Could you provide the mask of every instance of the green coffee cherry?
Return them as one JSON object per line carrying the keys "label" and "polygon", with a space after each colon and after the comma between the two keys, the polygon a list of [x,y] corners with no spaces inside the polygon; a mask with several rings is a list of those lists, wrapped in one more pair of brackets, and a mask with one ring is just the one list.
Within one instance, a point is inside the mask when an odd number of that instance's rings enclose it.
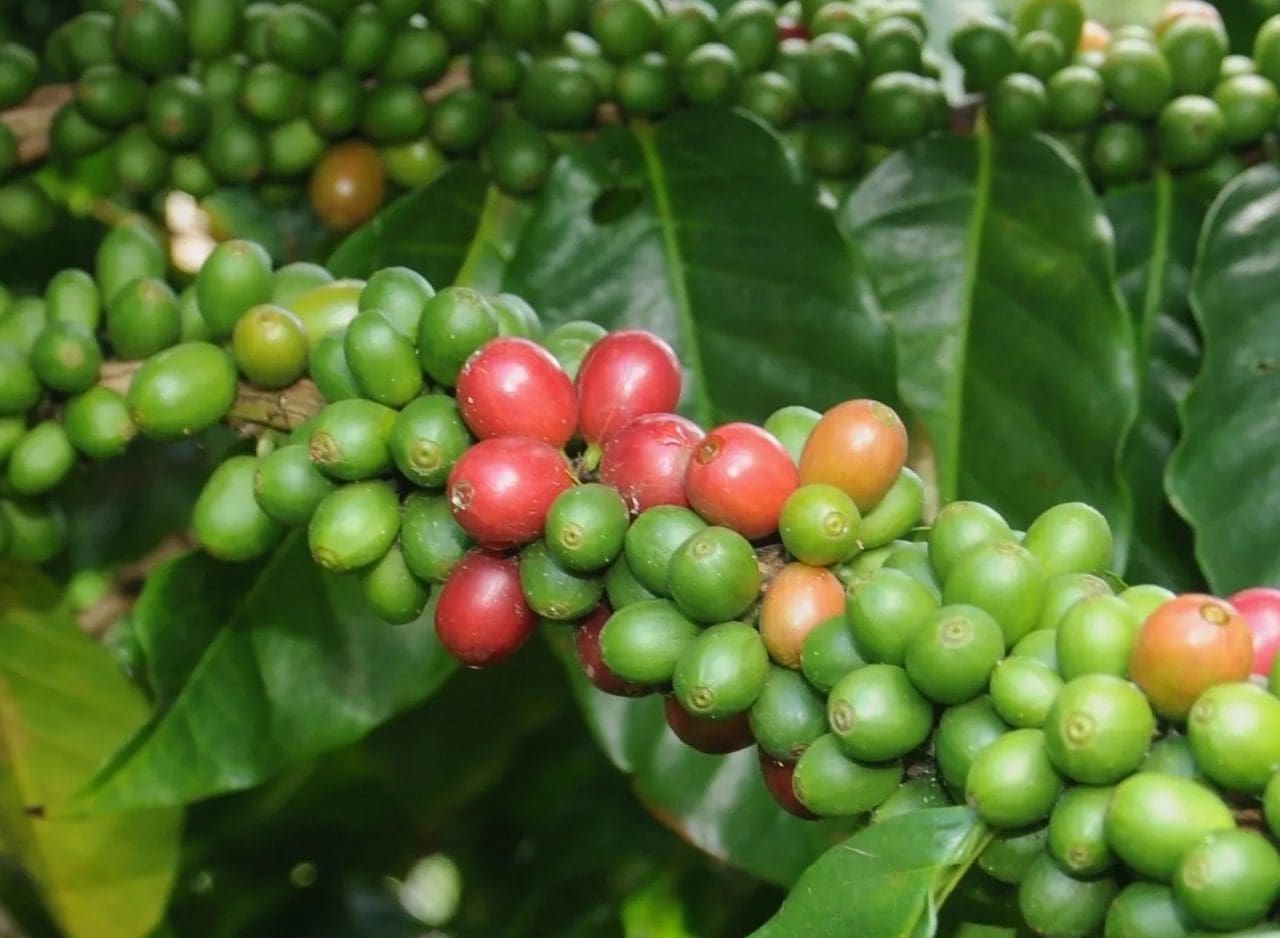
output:
{"label": "green coffee cherry", "polygon": [[177,72],[187,57],[187,36],[181,12],[172,0],[147,0],[143,2],[123,5],[115,20],[114,47],[121,60],[136,70],[150,77],[155,77]]}
{"label": "green coffee cherry", "polygon": [[1025,657],[1009,657],[999,662],[992,673],[989,690],[993,706],[1004,721],[1015,727],[1036,728],[1043,726],[1052,705],[1063,685],[1062,677],[1038,659]]}
{"label": "green coffee cherry", "polygon": [[1018,905],[1023,918],[1036,933],[1083,938],[1095,934],[1104,922],[1108,907],[1118,890],[1117,882],[1107,877],[1090,879],[1077,878],[1063,871],[1046,853],[1031,863],[1019,886]]}
{"label": "green coffee cherry", "polygon": [[535,340],[541,336],[543,327],[539,316],[529,303],[514,294],[504,293],[489,298],[489,302],[498,321],[499,334],[506,336],[517,336]]}
{"label": "green coffee cherry", "polygon": [[295,262],[279,268],[274,272],[269,302],[290,308],[295,300],[304,294],[316,288],[333,282],[334,278],[326,269],[318,264],[306,262]]}
{"label": "green coffee cherry", "polygon": [[518,95],[517,106],[518,113],[539,127],[550,130],[570,130],[585,127],[594,115],[600,92],[587,67],[581,62],[571,56],[552,56],[534,61],[530,68]]}
{"label": "green coffee cherry", "polygon": [[7,109],[21,103],[34,88],[39,69],[39,63],[34,53],[17,43],[7,42],[0,46],[0,109]]}
{"label": "green coffee cherry", "polygon": [[83,157],[99,151],[113,140],[112,134],[87,118],[77,104],[68,101],[55,115],[49,131],[50,149],[60,156],[71,158]]}
{"label": "green coffee cherry", "polygon": [[1227,789],[1257,795],[1262,794],[1272,776],[1280,769],[1280,700],[1260,687],[1243,682],[1216,685],[1205,691],[1192,707],[1187,723],[1187,735],[1196,762],[1210,779]]}
{"label": "green coffee cherry", "polygon": [[332,402],[318,415],[309,442],[311,458],[324,473],[332,478],[347,481],[368,479],[385,473],[392,465],[389,440],[397,412],[389,407],[362,398]]}
{"label": "green coffee cherry", "polygon": [[694,105],[726,106],[737,99],[742,83],[742,67],[732,49],[721,43],[712,42],[700,46],[685,58],[680,68],[680,84],[686,98]]}
{"label": "green coffee cherry", "polygon": [[986,874],[999,882],[1014,885],[1021,883],[1031,865],[1044,855],[1047,841],[1047,826],[1039,825],[1025,831],[997,832],[988,845],[978,857],[978,866]]}
{"label": "green coffee cherry", "polygon": [[418,354],[422,368],[431,379],[444,386],[453,386],[463,364],[472,353],[498,334],[497,319],[487,301],[476,291],[462,287],[448,287],[426,301],[418,327],[417,338]]}
{"label": "green coffee cherry", "polygon": [[988,746],[1011,730],[998,716],[987,697],[983,696],[964,704],[948,708],[940,720],[934,736],[935,757],[942,777],[953,790],[963,792],[973,759]]}
{"label": "green coffee cherry", "polygon": [[0,230],[16,237],[26,239],[37,237],[51,229],[55,219],[55,210],[49,196],[33,177],[23,177],[0,187]]}
{"label": "green coffee cherry", "polygon": [[963,605],[946,605],[931,613],[914,631],[904,650],[904,664],[907,675],[918,690],[931,700],[945,704],[958,704],[977,697],[986,687],[992,672],[1004,654],[1004,638],[999,623],[981,608]]}
{"label": "green coffee cherry", "polygon": [[758,700],[770,671],[769,657],[762,638],[757,630],[740,622],[725,622],[709,627],[700,633],[678,659],[673,676],[674,691],[677,699],[687,712],[702,718],[719,719],[745,711]]}
{"label": "green coffee cherry", "polygon": [[270,56],[286,67],[307,73],[315,72],[332,62],[338,56],[340,41],[338,31],[324,15],[302,3],[284,3],[277,7],[268,18],[266,39]]}
{"label": "green coffee cherry", "polygon": [[1226,123],[1221,110],[1213,99],[1198,95],[1183,95],[1168,102],[1160,112],[1156,129],[1158,151],[1165,164],[1174,169],[1191,169],[1205,166],[1221,153],[1225,146]]}
{"label": "green coffee cherry", "polygon": [[672,597],[683,612],[696,621],[710,623],[729,621],[745,613],[759,595],[761,577],[754,549],[743,536],[727,528],[713,526],[701,529],[685,540],[671,555],[666,570],[666,585]]}
{"label": "green coffee cherry", "polygon": [[172,149],[179,149],[195,145],[205,136],[210,120],[210,104],[204,88],[196,79],[185,75],[166,76],[150,89],[146,104],[146,126],[151,135],[161,144]]}
{"label": "green coffee cherry", "polygon": [[443,583],[454,566],[461,561],[472,544],[469,538],[454,519],[447,498],[413,493],[405,500],[400,535],[400,546],[406,564],[416,577],[430,583]]}
{"label": "green coffee cherry", "polygon": [[967,20],[953,33],[950,40],[951,52],[964,69],[965,87],[971,91],[986,91],[1017,68],[1018,60],[1015,32],[1010,24],[995,15],[983,15]]}
{"label": "green coffee cherry", "polygon": [[331,334],[320,339],[314,344],[310,352],[308,368],[311,378],[328,401],[333,402],[362,397],[362,393],[346,359],[343,336],[339,334]]}
{"label": "green coffee cherry", "polygon": [[536,541],[523,549],[520,560],[520,578],[524,596],[530,607],[541,617],[554,621],[570,621],[582,618],[595,609],[603,595],[603,582],[598,578],[576,573],[561,566],[551,554],[544,541]]}
{"label": "green coffee cherry", "polygon": [[261,556],[279,540],[284,529],[260,508],[254,496],[254,482],[258,461],[252,456],[235,456],[223,462],[209,479],[197,500],[193,516],[193,530],[200,547],[218,559],[229,561],[245,561]]}
{"label": "green coffee cherry", "polygon": [[623,553],[610,567],[605,575],[606,596],[612,609],[617,610],[638,602],[659,598],[658,594],[647,589],[635,576]]}
{"label": "green coffee cherry", "polygon": [[303,75],[270,61],[261,61],[250,68],[245,75],[239,101],[242,110],[258,122],[268,125],[279,124],[302,115],[307,101],[307,80]]}
{"label": "green coffee cherry", "polygon": [[47,420],[34,426],[19,439],[10,453],[7,466],[6,480],[10,489],[19,495],[32,496],[44,494],[60,484],[74,465],[76,453],[61,422]]}
{"label": "green coffee cherry", "polygon": [[801,670],[805,678],[815,687],[822,691],[827,692],[846,675],[867,663],[856,643],[843,615],[837,615],[825,621],[808,633],[802,645],[801,658]]}
{"label": "green coffee cherry", "polygon": [[87,389],[96,383],[102,357],[100,348],[94,335],[85,327],[73,322],[51,322],[42,332],[32,348],[31,364],[40,380],[46,387],[65,393],[77,393]]}
{"label": "green coffee cherry", "polygon": [[268,389],[281,388],[293,383],[305,372],[309,356],[309,343],[300,319],[283,307],[265,303],[250,308],[236,322],[232,335],[232,347],[238,368],[251,382]]}
{"label": "green coffee cherry", "polygon": [[482,43],[470,53],[469,60],[470,73],[473,86],[478,90],[497,98],[509,98],[519,90],[527,67],[526,58],[519,49],[497,41],[491,40]]}
{"label": "green coffee cherry", "polygon": [[1058,660],[1056,647],[1057,637],[1057,632],[1051,629],[1035,629],[1024,636],[1009,652],[1010,656],[1030,657],[1041,661],[1054,670],[1058,670]]}
{"label": "green coffee cherry", "polygon": [[0,499],[0,526],[8,530],[9,538],[6,553],[9,559],[21,564],[42,565],[61,552],[66,536],[66,522],[60,507],[56,503],[37,500]]}
{"label": "green coffee cherry", "polygon": [[1048,759],[1043,732],[1037,729],[1015,729],[993,741],[974,756],[970,765],[965,785],[967,799],[990,825],[1003,829],[1015,829],[1037,823],[1047,817],[1062,788],[1062,781]]}
{"label": "green coffee cherry", "polygon": [[1208,782],[1196,761],[1187,737],[1169,729],[1163,737],[1154,741],[1140,767],[1142,771],[1172,775],[1197,781]]}
{"label": "green coffee cherry", "polygon": [[419,88],[408,82],[387,82],[370,89],[365,96],[364,111],[361,123],[362,130],[371,141],[381,144],[402,143],[420,136],[426,129],[429,114]]}
{"label": "green coffee cherry", "polygon": [[805,677],[790,669],[770,665],[763,687],[751,707],[749,718],[752,733],[759,747],[772,757],[785,761],[796,761],[816,739],[827,731],[825,699],[813,689]]}
{"label": "green coffee cherry", "polygon": [[861,517],[853,500],[838,487],[821,484],[809,484],[797,488],[784,503],[778,527],[785,547],[800,562],[817,566],[827,566],[846,558],[857,549]]}
{"label": "green coffee cherry", "polygon": [[270,257],[262,246],[246,240],[231,240],[219,244],[205,261],[196,278],[196,289],[199,308],[215,337],[224,338],[231,335],[237,322],[250,308],[268,301],[272,287],[272,270]]}
{"label": "green coffee cherry", "polygon": [[628,566],[641,585],[651,592],[660,595],[670,595],[667,577],[668,566],[674,554],[692,536],[707,527],[706,523],[689,509],[673,506],[658,506],[645,510],[634,520],[625,537],[624,548]]}
{"label": "green coffee cherry", "polygon": [[1076,502],[1057,505],[1047,510],[1034,520],[1027,530],[1023,546],[1040,560],[1047,578],[1063,573],[1098,573],[1105,571],[1111,559],[1113,540],[1107,520],[1095,509],[1083,503]]}
{"label": "green coffee cherry", "polygon": [[1113,595],[1111,588],[1104,580],[1091,574],[1065,573],[1050,577],[1046,583],[1044,600],[1035,628],[1056,630],[1067,613],[1078,603],[1096,597]]}
{"label": "green coffee cherry", "polygon": [[359,125],[363,108],[364,88],[355,74],[345,69],[330,69],[317,76],[311,84],[308,97],[306,118],[317,133],[326,137],[338,137],[348,134]]}
{"label": "green coffee cherry", "polygon": [[763,119],[774,128],[782,128],[790,125],[801,106],[800,92],[792,78],[776,71],[765,71],[748,76],[743,87],[741,106]]}
{"label": "green coffee cherry", "polygon": [[390,319],[377,310],[368,310],[357,315],[348,326],[344,339],[344,349],[347,362],[364,396],[391,407],[402,407],[418,396],[423,386],[423,375],[412,341],[392,323]]}
{"label": "green coffee cherry", "polygon": [[628,61],[619,66],[614,84],[614,92],[618,102],[628,113],[654,116],[662,114],[672,109],[678,103],[679,91],[677,73],[662,53],[650,52]]}
{"label": "green coffee cherry", "polygon": [[851,672],[833,687],[828,698],[828,723],[844,750],[853,758],[870,762],[882,762],[898,758],[921,744],[928,738],[933,723],[932,706],[912,685],[904,669],[893,665],[873,664]]}
{"label": "green coffee cherry", "polygon": [[0,417],[0,464],[5,463],[13,449],[26,431],[26,420],[24,416]]}
{"label": "green coffee cherry", "polygon": [[373,611],[382,618],[393,624],[403,624],[414,621],[421,614],[427,603],[430,595],[429,587],[418,579],[408,567],[400,548],[393,544],[380,561],[363,573],[361,580],[362,595]]}
{"label": "green coffee cherry", "polygon": [[716,26],[717,10],[702,0],[693,0],[669,11],[663,22],[662,49],[669,61],[678,66],[698,47],[715,40],[717,33]]}
{"label": "green coffee cherry", "polygon": [[900,665],[904,659],[905,648],[915,631],[940,603],[925,586],[904,571],[881,568],[865,581],[850,589],[847,602],[847,617],[855,643],[868,660]]}
{"label": "green coffee cherry", "polygon": [[1227,33],[1221,21],[1199,16],[1183,16],[1168,25],[1160,35],[1158,44],[1161,53],[1169,64],[1175,92],[1181,94],[1210,94],[1219,80],[1222,64],[1229,50]]}
{"label": "green coffee cherry", "polygon": [[46,327],[48,319],[43,301],[36,297],[23,297],[13,302],[6,315],[0,319],[0,342],[12,347],[29,356],[37,340]]}
{"label": "green coffee cherry", "polygon": [[122,287],[139,278],[163,278],[167,266],[165,250],[147,227],[139,223],[127,223],[115,227],[104,237],[97,250],[95,262],[95,274],[101,298],[109,303]]}
{"label": "green coffee cherry", "polygon": [[636,602],[614,612],[601,631],[600,638],[602,658],[607,667],[622,679],[643,684],[665,684],[672,679],[679,659],[699,632],[698,626],[682,614],[673,602],[662,599]]}
{"label": "green coffee cherry", "polygon": [[821,816],[855,816],[872,810],[890,797],[903,779],[903,769],[900,762],[873,765],[855,761],[846,756],[834,734],[824,734],[813,742],[797,762],[793,784],[796,796],[809,810]]}
{"label": "green coffee cherry", "polygon": [[1119,781],[1141,766],[1155,732],[1155,717],[1145,697],[1134,685],[1110,675],[1092,674],[1073,679],[1064,686],[1051,707],[1044,725],[1047,750],[1051,760],[1060,772],[1078,782],[1089,784],[1111,784]]}
{"label": "green coffee cherry", "polygon": [[393,487],[382,481],[364,481],[341,486],[319,503],[308,524],[308,539],[313,559],[324,569],[332,573],[341,573],[370,566],[382,559],[395,541],[400,526],[400,504]]}
{"label": "green coffee cherry", "polygon": [[359,311],[379,310],[401,333],[416,340],[420,320],[426,303],[436,292],[430,283],[421,274],[407,267],[387,267],[376,271],[366,282],[359,296]]}
{"label": "green coffee cherry", "polygon": [[1022,72],[1015,72],[1000,80],[992,89],[987,100],[987,116],[993,131],[1002,137],[1014,137],[1023,136],[1040,128],[1045,122],[1049,107],[1047,92],[1041,80],[1033,75]]}
{"label": "green coffee cherry", "polygon": [[119,357],[129,359],[146,357],[177,343],[181,334],[181,315],[176,295],[164,281],[153,278],[139,278],[125,285],[115,293],[108,305],[106,317],[107,337]]}
{"label": "green coffee cherry", "polygon": [[202,341],[176,345],[148,358],[134,376],[126,396],[130,417],[144,436],[160,440],[174,440],[193,435],[220,421],[231,408],[237,393],[236,371],[231,356],[217,346]]}
{"label": "green coffee cherry", "polygon": [[937,574],[945,581],[962,556],[972,547],[999,540],[1012,540],[1012,533],[1008,525],[1000,515],[988,506],[975,502],[954,502],[943,508],[939,513],[929,533],[929,559]]}
{"label": "green coffee cherry", "polygon": [[858,529],[858,541],[864,551],[883,546],[906,534],[919,524],[923,516],[924,502],[924,482],[913,470],[904,467],[894,484],[875,506],[863,516]]}
{"label": "green coffee cherry", "polygon": [[241,28],[242,8],[239,4],[227,3],[222,0],[190,0],[185,9],[185,18],[188,42],[192,55],[198,59],[211,60],[232,53]]}
{"label": "green coffee cherry", "polygon": [[762,0],[739,0],[724,11],[717,24],[721,40],[733,51],[745,72],[756,72],[767,66],[775,56],[779,42],[779,32],[777,22],[777,11],[772,3]]}
{"label": "green coffee cherry", "polygon": [[307,445],[291,444],[276,449],[258,462],[253,491],[259,505],[266,514],[280,523],[292,526],[304,525],[311,517],[319,503],[338,486],[322,473],[311,460]]}
{"label": "green coffee cherry", "polygon": [[1073,876],[1082,877],[1100,875],[1115,866],[1116,859],[1105,839],[1105,820],[1113,788],[1077,786],[1068,789],[1056,803],[1050,816],[1048,831],[1048,849],[1064,871]]}
{"label": "green coffee cherry", "polygon": [[1157,48],[1151,43],[1136,39],[1112,40],[1100,70],[1109,95],[1122,112],[1139,119],[1148,119],[1156,116],[1173,93],[1173,76],[1168,64]]}
{"label": "green coffee cherry", "polygon": [[442,487],[453,465],[471,443],[472,439],[453,399],[445,395],[433,394],[410,401],[395,417],[389,440],[391,455],[402,474],[416,484],[430,488]]}
{"label": "green coffee cherry", "polygon": [[37,404],[42,394],[42,388],[39,380],[26,355],[16,347],[8,344],[0,344],[0,415],[23,415]]}
{"label": "green coffee cherry", "polygon": [[67,401],[63,416],[63,422],[69,441],[76,450],[94,459],[106,459],[122,454],[137,432],[123,397],[113,390],[98,385]]}
{"label": "green coffee cherry", "polygon": [[1083,599],[1073,605],[1063,617],[1057,632],[1056,651],[1060,672],[1068,680],[1084,674],[1099,673],[1122,677],[1127,674],[1129,657],[1142,623],[1119,597],[1103,595]]}
{"label": "green coffee cherry", "polygon": [[861,42],[865,50],[868,75],[873,77],[894,72],[917,73],[921,71],[924,33],[920,26],[912,20],[897,16],[887,16],[871,22]]}
{"label": "green coffee cherry", "polygon": [[621,553],[630,519],[626,504],[613,488],[595,483],[573,486],[558,496],[547,513],[545,537],[548,550],[567,569],[583,573],[602,571],[616,560]]}
{"label": "green coffee cherry", "polygon": [[661,11],[652,0],[601,0],[593,5],[591,12],[591,33],[600,44],[605,55],[616,60],[632,59],[656,46],[661,37]]}
{"label": "green coffee cherry", "polygon": [[1140,772],[1127,778],[1116,787],[1106,819],[1107,840],[1112,849],[1128,867],[1138,874],[1151,879],[1167,882],[1172,878],[1179,862],[1187,852],[1212,832],[1234,829],[1235,821],[1231,811],[1218,795],[1197,782],[1169,775]]}
{"label": "green coffee cherry", "polygon": [[129,129],[119,136],[112,155],[116,180],[125,191],[141,196],[146,196],[159,191],[169,178],[171,154],[158,143],[144,127],[139,125]]}

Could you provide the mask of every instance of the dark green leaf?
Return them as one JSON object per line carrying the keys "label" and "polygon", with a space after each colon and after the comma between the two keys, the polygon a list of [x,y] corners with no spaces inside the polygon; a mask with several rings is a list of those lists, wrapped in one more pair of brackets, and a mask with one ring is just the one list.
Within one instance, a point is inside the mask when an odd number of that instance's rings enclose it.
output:
{"label": "dark green leaf", "polygon": [[177,868],[182,814],[169,808],[90,818],[67,817],[64,807],[82,783],[146,719],[146,706],[140,695],[117,670],[109,653],[82,633],[64,607],[56,605],[52,585],[34,569],[0,566],[0,759],[0,835],[37,886],[49,910],[69,938],[141,938],[153,929],[163,913]]}
{"label": "dark green leaf", "polygon": [[1158,171],[1152,181],[1108,191],[1104,202],[1115,234],[1118,282],[1132,316],[1138,351],[1137,361],[1141,379],[1141,408],[1124,453],[1124,471],[1134,503],[1134,525],[1127,577],[1134,582],[1154,582],[1183,592],[1201,587],[1201,578],[1192,558],[1190,529],[1173,510],[1164,493],[1163,475],[1181,430],[1177,410],[1199,365],[1199,339],[1191,314],[1188,293],[1201,222],[1207,206],[1186,188],[1177,186],[1166,171]]}
{"label": "dark green leaf", "polygon": [[313,563],[303,537],[294,534],[270,557],[250,564],[226,565],[199,553],[181,557],[153,571],[135,611],[135,632],[157,700],[156,713],[96,777],[82,801],[93,812],[137,806],[177,804],[257,784],[293,762],[357,739],[391,715],[431,695],[453,670],[452,661],[437,643],[429,611],[412,624],[393,627],[375,617],[363,603],[356,579],[327,576]]}
{"label": "dark green leaf", "polygon": [[1225,188],[1207,215],[1192,283],[1192,303],[1204,342],[1204,362],[1183,407],[1183,437],[1170,464],[1167,485],[1174,504],[1196,532],[1196,555],[1212,589],[1224,595],[1252,585],[1280,585],[1280,553],[1275,549],[1280,510],[1280,348],[1280,168],[1266,163],[1249,170]]}
{"label": "dark green leaf", "polygon": [[815,857],[850,830],[850,823],[838,821],[815,823],[794,818],[776,805],[763,784],[754,747],[725,757],[705,755],[685,746],[666,727],[661,696],[652,696],[637,700],[613,697],[597,690],[587,681],[574,657],[569,630],[555,627],[547,634],[563,660],[589,729],[612,763],[632,777],[637,793],[658,819],[703,851],[770,882],[786,885],[794,881]]}
{"label": "dark green leaf", "polygon": [[955,807],[920,810],[899,816],[864,830],[828,851],[803,874],[776,916],[751,938],[789,938],[803,934],[807,938],[908,938],[933,934],[938,907],[987,842],[987,831],[970,808]]}
{"label": "dark green leaf", "polygon": [[1118,456],[1136,405],[1131,330],[1115,284],[1109,229],[1098,201],[1074,160],[1043,138],[998,142],[980,133],[972,137],[934,136],[887,158],[862,183],[839,212],[845,232],[862,249],[897,336],[900,390],[934,446],[941,499],[972,498],[994,505],[1019,527],[1056,502],[1080,499],[1104,511],[1117,531],[1117,556],[1122,562],[1131,506],[1117,473]]}
{"label": "dark green leaf", "polygon": [[366,278],[384,266],[407,266],[417,271],[438,287],[461,281],[479,287],[496,287],[512,247],[511,243],[528,213],[528,206],[499,194],[475,164],[463,162],[454,164],[425,187],[411,191],[385,207],[377,216],[347,237],[332,253],[327,264],[335,276]]}
{"label": "dark green leaf", "polygon": [[526,298],[549,324],[587,318],[612,328],[624,325],[654,330],[675,344],[693,379],[688,407],[699,420],[763,418],[781,405],[800,404],[823,408],[850,397],[873,396],[893,401],[893,362],[887,333],[853,254],[807,184],[800,180],[779,141],[758,123],[726,110],[681,112],[656,127],[609,128],[559,160],[506,274],[505,288]]}

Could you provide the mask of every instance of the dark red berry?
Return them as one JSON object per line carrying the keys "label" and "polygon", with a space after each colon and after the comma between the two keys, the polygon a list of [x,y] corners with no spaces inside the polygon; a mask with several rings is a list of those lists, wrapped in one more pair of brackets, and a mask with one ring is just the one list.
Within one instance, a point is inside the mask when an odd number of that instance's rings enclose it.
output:
{"label": "dark red berry", "polygon": [[449,653],[466,666],[478,668],[495,664],[515,652],[536,629],[537,617],[524,601],[519,575],[518,557],[502,557],[480,551],[472,551],[451,572],[440,591],[435,614],[435,626],[441,643]]}
{"label": "dark red berry", "polygon": [[610,437],[604,445],[599,474],[600,481],[619,492],[633,515],[658,505],[688,506],[684,486],[686,468],[694,450],[704,437],[703,431],[691,421],[673,414],[655,413],[636,418]]}
{"label": "dark red berry", "polygon": [[548,509],[557,496],[575,483],[569,466],[561,451],[542,441],[524,437],[500,437],[482,441],[471,447],[458,459],[449,475],[446,493],[455,518],[463,529],[484,548],[505,549],[531,542],[542,535]]}
{"label": "dark red berry", "polygon": [[462,417],[479,440],[502,436],[526,436],[560,448],[573,436],[577,417],[577,396],[572,381],[554,357],[542,347],[524,338],[500,337],[489,342],[469,357],[459,374],[456,385],[456,396]]}
{"label": "dark red berry", "polygon": [[789,454],[773,436],[759,427],[745,423],[730,423],[712,430],[696,449],[685,473],[685,492],[690,506],[709,523],[734,529],[751,540],[776,532],[783,503],[799,484],[799,473]]}
{"label": "dark red berry", "polygon": [[709,754],[726,754],[743,749],[753,744],[754,739],[749,726],[747,711],[722,719],[707,719],[694,716],[685,711],[674,696],[664,698],[664,710],[667,723],[672,732],[686,745],[698,751]]}
{"label": "dark red berry", "polygon": [[777,21],[778,29],[778,38],[780,42],[787,39],[809,40],[811,37],[809,28],[806,24],[794,18],[788,17],[779,17]]}
{"label": "dark red berry", "polygon": [[816,820],[817,816],[802,804],[794,793],[793,782],[795,763],[781,761],[773,758],[762,750],[758,750],[760,770],[767,789],[776,802],[791,815],[807,820]]}
{"label": "dark red berry", "polygon": [[676,408],[680,397],[682,379],[679,362],[673,350],[658,336],[645,331],[627,330],[612,333],[598,340],[584,357],[577,376],[577,387],[579,398],[579,430],[589,444],[603,443],[634,419],[645,414],[670,412]]}
{"label": "dark red berry", "polygon": [[1265,677],[1270,674],[1273,661],[1280,646],[1280,590],[1264,587],[1255,587],[1238,592],[1230,597],[1230,602],[1245,619],[1252,633],[1254,652],[1252,672]]}
{"label": "dark red berry", "polygon": [[642,697],[654,692],[655,687],[626,681],[616,675],[603,661],[600,646],[600,632],[612,613],[608,606],[602,605],[578,625],[575,631],[575,649],[576,655],[586,677],[598,689],[613,696],[628,697]]}

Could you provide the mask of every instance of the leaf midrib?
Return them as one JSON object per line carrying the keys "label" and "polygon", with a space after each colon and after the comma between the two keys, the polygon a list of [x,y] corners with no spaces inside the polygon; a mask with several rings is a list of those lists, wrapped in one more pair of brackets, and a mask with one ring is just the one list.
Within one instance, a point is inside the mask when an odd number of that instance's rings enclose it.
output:
{"label": "leaf midrib", "polygon": [[657,150],[652,126],[644,121],[636,120],[632,128],[643,158],[653,198],[672,293],[677,315],[682,357],[698,377],[694,392],[699,417],[705,423],[709,423],[714,415],[712,403],[707,392],[707,381],[686,281],[684,275],[686,267],[676,231],[676,218],[672,205],[666,173]]}

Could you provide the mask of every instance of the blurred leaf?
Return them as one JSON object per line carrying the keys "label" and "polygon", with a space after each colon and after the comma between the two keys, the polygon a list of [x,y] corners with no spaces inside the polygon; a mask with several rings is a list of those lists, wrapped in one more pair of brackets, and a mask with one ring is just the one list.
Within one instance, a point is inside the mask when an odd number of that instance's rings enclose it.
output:
{"label": "blurred leaf", "polygon": [[895,326],[900,392],[922,423],[936,455],[941,499],[970,498],[993,504],[1020,528],[1053,503],[1079,499],[1106,513],[1117,533],[1117,559],[1123,560],[1131,506],[1117,472],[1118,457],[1134,413],[1136,392],[1131,330],[1116,287],[1109,230],[1099,202],[1075,161],[1043,138],[1000,142],[981,132],[971,137],[934,136],[893,154],[867,176],[839,212],[845,232],[865,253],[880,297]]}
{"label": "blurred leaf", "polygon": [[778,139],[753,120],[723,109],[681,112],[655,126],[610,127],[559,159],[507,272],[504,287],[528,300],[548,324],[587,318],[609,327],[629,326],[653,330],[674,344],[693,379],[688,394],[692,415],[703,422],[764,417],[780,406],[799,403],[821,409],[855,395],[894,400],[893,365],[889,336],[853,252],[842,240],[811,188],[798,177]]}
{"label": "blurred leaf", "polygon": [[1151,181],[1107,191],[1104,203],[1115,234],[1118,282],[1132,316],[1141,384],[1141,409],[1126,446],[1123,469],[1133,499],[1134,529],[1126,577],[1135,582],[1154,582],[1182,592],[1199,588],[1202,580],[1192,557],[1190,529],[1171,507],[1164,493],[1163,476],[1180,432],[1178,408],[1199,365],[1200,347],[1188,296],[1200,227],[1207,206],[1186,187],[1177,187],[1167,171],[1157,170]]}
{"label": "blurred leaf", "polygon": [[431,695],[455,668],[436,640],[429,609],[413,624],[392,627],[378,618],[364,604],[355,577],[335,578],[322,573],[311,559],[304,537],[294,533],[271,555],[248,564],[228,565],[198,553],[180,557],[153,571],[135,611],[135,631],[157,699],[155,714],[95,777],[83,799],[84,808],[95,812],[136,806],[177,804],[257,784],[293,762],[358,739],[389,716]]}
{"label": "blurred leaf", "polygon": [[562,659],[590,730],[612,763],[632,777],[637,794],[660,821],[699,849],[770,882],[786,886],[794,881],[812,860],[851,829],[852,821],[813,822],[797,819],[777,806],[763,784],[754,747],[725,756],[705,755],[686,746],[667,729],[661,697],[656,695],[636,700],[614,697],[599,691],[587,681],[575,659],[569,631],[559,627],[548,632],[548,638]]}
{"label": "blurred leaf", "polygon": [[329,257],[328,266],[336,276],[366,278],[379,269],[388,266],[407,266],[419,272],[439,288],[458,281],[486,289],[497,288],[514,239],[528,214],[528,206],[502,195],[474,163],[456,162],[428,185],[407,193],[386,206],[370,221],[347,237]]}
{"label": "blurred leaf", "polygon": [[67,818],[62,811],[67,802],[100,763],[146,719],[146,704],[116,669],[108,653],[81,632],[65,609],[57,605],[51,582],[32,569],[0,565],[0,834],[37,886],[47,906],[69,938],[142,938],[159,922],[172,885],[178,859],[181,812],[169,808],[87,819]]}
{"label": "blurred leaf", "polygon": [[866,828],[830,850],[804,872],[776,916],[751,938],[788,938],[802,934],[808,938],[910,938],[933,934],[938,907],[990,839],[986,829],[969,808],[951,807],[915,811]]}
{"label": "blurred leaf", "polygon": [[1280,429],[1280,217],[1280,168],[1267,163],[1248,170],[1224,189],[1206,217],[1192,284],[1191,300],[1204,342],[1204,362],[1182,407],[1183,435],[1168,470],[1167,486],[1174,505],[1196,532],[1196,555],[1211,587],[1222,596],[1252,585],[1280,586],[1280,560],[1275,533],[1280,524],[1280,461],[1276,458]]}

